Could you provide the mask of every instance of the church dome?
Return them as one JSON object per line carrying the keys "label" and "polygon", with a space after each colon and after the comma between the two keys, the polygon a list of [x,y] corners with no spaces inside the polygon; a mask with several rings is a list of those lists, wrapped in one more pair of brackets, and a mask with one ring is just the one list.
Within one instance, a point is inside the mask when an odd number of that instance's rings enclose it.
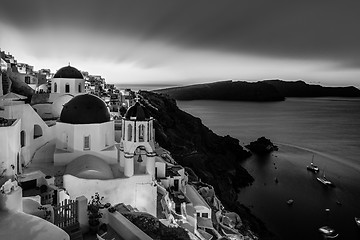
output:
{"label": "church dome", "polygon": [[88,154],[79,157],[70,162],[66,167],[65,174],[69,174],[75,176],[79,178],[90,179],[100,179],[104,180],[109,179],[113,179],[114,177],[111,168],[108,163],[107,163],[102,159],[96,156]]}
{"label": "church dome", "polygon": [[102,123],[110,121],[110,114],[106,105],[104,101],[98,97],[94,95],[88,94],[83,94],[75,97],[65,104],[61,112],[60,119],[61,122],[73,124],[85,124]]}
{"label": "church dome", "polygon": [[79,79],[83,79],[83,76],[79,70],[73,67],[69,66],[66,66],[58,70],[54,76],[54,78],[64,78]]}
{"label": "church dome", "polygon": [[125,115],[125,119],[129,120],[133,120],[142,121],[146,120],[150,118],[150,115],[146,108],[142,106],[139,102],[136,102],[135,104],[128,109]]}

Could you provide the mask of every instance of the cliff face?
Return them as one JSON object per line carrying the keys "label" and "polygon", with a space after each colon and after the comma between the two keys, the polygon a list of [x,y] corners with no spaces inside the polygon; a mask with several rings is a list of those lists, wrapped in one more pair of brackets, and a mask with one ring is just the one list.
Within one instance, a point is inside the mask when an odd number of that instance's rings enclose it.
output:
{"label": "cliff face", "polygon": [[254,180],[245,169],[240,166],[240,162],[250,156],[251,154],[239,145],[239,141],[229,136],[222,137],[215,134],[208,128],[202,124],[201,120],[179,109],[176,104],[175,100],[171,99],[164,95],[149,92],[141,91],[140,94],[143,98],[141,101],[155,119],[156,141],[163,147],[169,150],[176,161],[181,165],[192,168],[195,172],[203,181],[213,185],[224,204],[236,201],[237,196],[236,189],[248,185]]}
{"label": "cliff face", "polygon": [[[238,212],[244,223],[244,229],[251,230],[257,233],[263,239],[275,239],[274,235],[268,231],[262,222],[257,218],[251,214],[251,212],[237,201],[237,193],[240,187],[248,186],[254,179],[245,169],[241,167],[240,162],[252,155],[240,146],[238,140],[228,136],[222,137],[215,134],[208,128],[202,124],[201,120],[179,109],[176,104],[175,100],[170,98],[166,95],[144,91],[140,91],[141,101],[155,119],[154,123],[156,134],[156,141],[163,147],[170,151],[175,160],[184,167],[190,167],[202,181],[212,185],[217,195],[227,210]],[[192,175],[190,169],[189,174]]]}
{"label": "cliff face", "polygon": [[156,90],[154,92],[167,94],[173,98],[180,100],[221,100],[244,101],[281,101],[285,98],[278,92],[276,88],[271,85],[264,82],[257,82],[253,83],[237,81],[220,81],[212,83],[192,85],[188,86],[171,88]]}
{"label": "cliff face", "polygon": [[277,89],[282,96],[289,97],[360,97],[360,90],[352,86],[346,87],[325,87],[318,85],[312,85],[308,84],[303,81],[293,81],[271,80],[266,80],[264,82],[273,86]]}

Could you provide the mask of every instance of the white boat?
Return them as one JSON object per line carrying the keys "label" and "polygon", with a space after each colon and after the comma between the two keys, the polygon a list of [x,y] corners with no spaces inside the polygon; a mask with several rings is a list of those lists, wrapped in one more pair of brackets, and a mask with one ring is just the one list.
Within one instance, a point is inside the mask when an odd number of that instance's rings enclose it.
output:
{"label": "white boat", "polygon": [[360,217],[355,217],[355,221],[358,227],[360,227]]}
{"label": "white boat", "polygon": [[334,185],[331,181],[326,178],[325,173],[325,171],[322,177],[317,177],[317,180],[323,184],[327,186],[334,186]]}
{"label": "white boat", "polygon": [[314,159],[314,155],[312,156],[312,160],[310,164],[310,165],[307,166],[307,170],[311,171],[315,173],[319,172],[319,168],[315,165],[313,161]]}
{"label": "white boat", "polygon": [[293,199],[289,199],[287,202],[288,205],[292,205],[294,202],[294,200]]}
{"label": "white boat", "polygon": [[335,232],[335,230],[328,226],[324,226],[319,228],[319,232],[323,234],[323,236],[327,239],[335,238],[339,236],[339,234]]}

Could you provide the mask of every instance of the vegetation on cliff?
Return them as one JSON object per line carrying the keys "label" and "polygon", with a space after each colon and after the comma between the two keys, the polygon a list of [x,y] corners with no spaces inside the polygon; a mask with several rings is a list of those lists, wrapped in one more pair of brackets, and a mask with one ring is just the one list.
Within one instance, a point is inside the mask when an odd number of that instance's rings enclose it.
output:
{"label": "vegetation on cliff", "polygon": [[183,228],[179,227],[168,227],[161,223],[158,219],[147,213],[141,212],[131,212],[129,213],[122,213],[125,217],[144,232],[154,240],[165,240],[169,239],[178,240],[190,240],[188,233]]}

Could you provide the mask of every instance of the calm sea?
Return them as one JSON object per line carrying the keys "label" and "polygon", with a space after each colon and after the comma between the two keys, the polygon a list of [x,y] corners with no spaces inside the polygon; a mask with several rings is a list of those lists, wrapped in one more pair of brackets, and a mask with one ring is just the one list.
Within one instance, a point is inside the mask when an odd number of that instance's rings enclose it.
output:
{"label": "calm sea", "polygon": [[[249,187],[242,190],[239,195],[239,201],[249,207],[253,213],[262,219],[268,227],[282,239],[322,239],[318,231],[320,226],[328,225],[336,229],[340,234],[338,239],[360,239],[360,232],[354,221],[355,216],[360,217],[360,99],[330,98],[290,98],[283,102],[256,103],[252,102],[204,101],[178,101],[178,107],[202,119],[203,123],[219,135],[230,135],[239,139],[241,144],[246,144],[262,136],[269,138],[279,146],[279,151],[272,154],[266,159],[260,159],[253,156],[242,164],[254,177],[256,181]],[[324,187],[315,179],[324,174],[337,186],[333,188]],[[311,161],[312,157],[321,170],[318,174],[307,171],[306,167]],[[293,199],[294,203],[291,207],[285,203],[288,199]],[[276,176],[278,183],[274,181]]]}

